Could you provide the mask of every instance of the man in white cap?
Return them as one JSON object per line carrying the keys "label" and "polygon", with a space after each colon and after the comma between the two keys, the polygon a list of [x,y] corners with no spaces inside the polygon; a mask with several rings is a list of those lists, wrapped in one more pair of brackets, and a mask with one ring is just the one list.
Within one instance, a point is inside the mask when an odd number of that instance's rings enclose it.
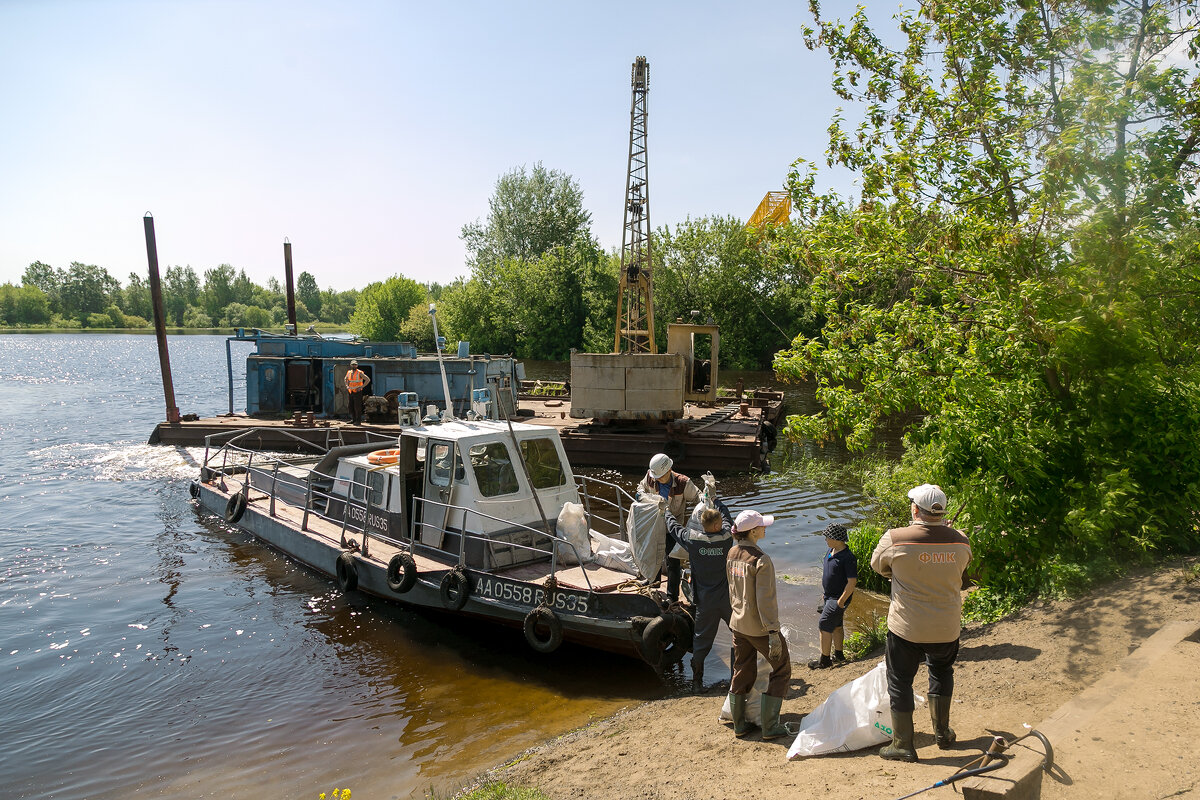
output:
{"label": "man in white cap", "polygon": [[962,577],[972,555],[967,536],[944,523],[948,497],[938,485],[923,484],[910,490],[912,525],[886,531],[872,554],[871,565],[876,572],[891,580],[891,601],[888,616],[886,658],[893,736],[893,741],[879,750],[884,759],[914,762],[919,760],[913,742],[913,679],[922,660],[927,665],[929,677],[929,705],[937,747],[948,750],[957,737],[948,723],[953,686],[953,666],[960,646]]}
{"label": "man in white cap", "polygon": [[[690,511],[701,498],[701,492],[687,475],[673,471],[673,460],[664,453],[657,453],[651,459],[647,473],[642,482],[641,489],[650,495],[657,494],[665,500],[667,513],[674,517],[679,524],[686,524]],[[667,593],[671,602],[678,601],[682,575],[682,564],[680,560],[668,556],[666,566],[668,584]],[[671,541],[668,536],[667,543],[669,553]]]}
{"label": "man in white cap", "polygon": [[786,735],[788,731],[779,721],[781,708],[791,675],[791,662],[786,642],[780,633],[775,571],[772,560],[757,545],[765,535],[765,528],[774,523],[774,517],[745,509],[737,515],[732,531],[734,546],[728,553],[726,565],[732,611],[729,624],[733,641],[733,661],[729,700],[735,736],[743,737],[750,729],[745,717],[747,696],[757,677],[757,656],[762,652],[772,667],[767,688],[760,699],[760,721],[763,739],[771,739]]}

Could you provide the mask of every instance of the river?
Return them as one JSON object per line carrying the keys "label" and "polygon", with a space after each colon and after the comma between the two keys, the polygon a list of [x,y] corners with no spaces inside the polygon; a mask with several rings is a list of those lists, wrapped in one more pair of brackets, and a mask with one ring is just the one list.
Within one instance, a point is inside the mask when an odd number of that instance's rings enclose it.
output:
{"label": "river", "polygon": [[[629,705],[685,690],[684,675],[660,677],[636,661],[566,646],[548,657],[531,652],[518,632],[468,624],[339,593],[333,585],[215,518],[198,512],[187,492],[202,452],[144,444],[164,410],[154,337],[146,335],[29,334],[0,337],[0,662],[5,701],[0,707],[0,786],[17,798],[255,798],[265,796],[306,798],[348,786],[357,800],[447,795],[473,775],[537,743]],[[793,655],[798,667],[814,655],[823,529],[828,520],[850,522],[860,514],[861,500],[851,492],[808,491],[777,475],[726,479],[717,489],[735,511],[749,506],[778,516],[764,544],[787,581],[779,589],[784,620],[794,626]],[[171,336],[169,340],[180,411],[211,415],[227,410],[224,336]],[[710,679],[727,668],[713,661],[707,669]],[[244,407],[244,384],[236,384],[235,399]],[[725,631],[713,652],[728,651]]]}

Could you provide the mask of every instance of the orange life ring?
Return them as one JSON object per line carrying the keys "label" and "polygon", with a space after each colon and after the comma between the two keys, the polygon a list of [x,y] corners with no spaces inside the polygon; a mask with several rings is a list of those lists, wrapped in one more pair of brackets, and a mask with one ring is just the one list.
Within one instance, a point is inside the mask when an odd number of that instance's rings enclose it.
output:
{"label": "orange life ring", "polygon": [[367,457],[368,463],[379,465],[385,465],[398,464],[400,453],[400,449],[384,449],[371,452]]}

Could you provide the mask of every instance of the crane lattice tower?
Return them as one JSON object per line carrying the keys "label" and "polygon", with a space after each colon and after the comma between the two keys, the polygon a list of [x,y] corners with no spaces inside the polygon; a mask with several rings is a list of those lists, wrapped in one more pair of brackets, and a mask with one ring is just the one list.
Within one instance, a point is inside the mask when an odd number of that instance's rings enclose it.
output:
{"label": "crane lattice tower", "polygon": [[646,138],[647,134],[647,103],[649,68],[646,57],[638,57],[632,65],[632,90],[630,136],[616,328],[615,353],[657,353],[654,332],[652,289],[652,256],[651,252]]}

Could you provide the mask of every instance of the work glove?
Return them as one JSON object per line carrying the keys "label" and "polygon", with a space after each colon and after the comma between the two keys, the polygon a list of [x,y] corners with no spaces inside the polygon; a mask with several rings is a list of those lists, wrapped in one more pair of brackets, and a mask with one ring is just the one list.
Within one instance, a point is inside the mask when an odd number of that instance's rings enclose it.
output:
{"label": "work glove", "polygon": [[778,632],[770,632],[768,635],[768,660],[773,663],[779,660],[782,656],[783,647],[781,637]]}

